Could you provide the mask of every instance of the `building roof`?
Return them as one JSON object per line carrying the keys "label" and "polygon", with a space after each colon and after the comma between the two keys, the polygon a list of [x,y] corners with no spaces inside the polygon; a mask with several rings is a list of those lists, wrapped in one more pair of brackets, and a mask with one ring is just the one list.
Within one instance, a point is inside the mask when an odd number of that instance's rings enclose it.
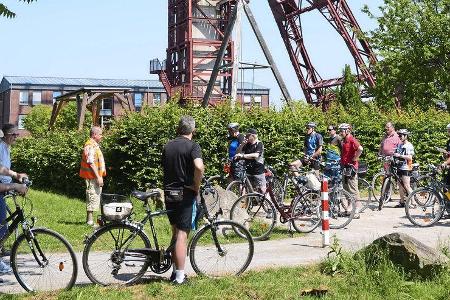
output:
{"label": "building roof", "polygon": [[[163,85],[157,80],[139,80],[117,79],[78,78],[48,77],[17,76],[4,76],[0,84],[0,92],[7,90],[14,86],[19,86],[17,87],[25,86],[29,87],[36,86],[42,86],[49,87],[47,86],[64,87],[75,87],[79,88],[86,87],[106,87],[123,88],[146,89],[155,89],[159,90],[164,89]],[[269,90],[269,88],[256,84],[245,82],[240,82],[237,89],[244,90]]]}

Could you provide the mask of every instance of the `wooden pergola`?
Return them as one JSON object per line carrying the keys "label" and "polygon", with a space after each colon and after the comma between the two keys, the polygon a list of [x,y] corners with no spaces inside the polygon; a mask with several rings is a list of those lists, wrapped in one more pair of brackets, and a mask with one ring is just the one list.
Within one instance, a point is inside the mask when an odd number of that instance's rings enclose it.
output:
{"label": "wooden pergola", "polygon": [[85,119],[86,110],[89,109],[92,114],[92,125],[97,126],[100,124],[100,113],[102,100],[110,98],[114,99],[114,97],[118,99],[119,103],[124,111],[135,111],[133,100],[133,94],[129,91],[133,91],[130,89],[124,89],[101,87],[97,87],[93,88],[83,88],[60,96],[55,99],[49,126],[49,129],[52,129],[56,121],[58,115],[66,104],[72,101],[77,101],[77,114],[78,130],[82,129]]}

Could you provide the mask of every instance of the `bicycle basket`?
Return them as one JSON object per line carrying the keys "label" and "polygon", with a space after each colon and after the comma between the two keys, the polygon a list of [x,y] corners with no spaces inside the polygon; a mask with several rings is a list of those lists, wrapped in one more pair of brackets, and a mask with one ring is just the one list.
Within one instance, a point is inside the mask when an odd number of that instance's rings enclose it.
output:
{"label": "bicycle basket", "polygon": [[129,198],[125,196],[117,194],[107,194],[101,193],[101,211],[102,215],[106,220],[111,221],[119,221],[124,219],[129,216],[132,212],[133,207],[131,202]]}
{"label": "bicycle basket", "polygon": [[367,164],[364,162],[359,162],[358,171],[358,175],[359,177],[363,177],[367,174],[368,168]]}

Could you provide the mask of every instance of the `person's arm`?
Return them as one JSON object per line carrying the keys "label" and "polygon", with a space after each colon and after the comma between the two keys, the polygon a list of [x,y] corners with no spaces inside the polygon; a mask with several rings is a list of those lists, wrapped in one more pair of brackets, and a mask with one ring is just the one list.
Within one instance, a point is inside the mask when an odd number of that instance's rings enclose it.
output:
{"label": "person's arm", "polygon": [[103,180],[102,176],[99,175],[97,168],[95,164],[95,151],[94,147],[90,146],[86,146],[84,151],[85,151],[84,155],[86,155],[86,161],[89,166],[93,172],[95,176],[98,186],[102,187],[103,185]]}
{"label": "person's arm", "polygon": [[324,146],[320,145],[314,153],[313,152],[312,158],[316,159],[321,156],[322,151],[322,147]]}
{"label": "person's arm", "polygon": [[197,193],[198,195],[200,188],[201,182],[203,177],[204,171],[205,170],[204,165],[202,158],[198,158],[194,159],[194,189]]}
{"label": "person's arm", "polygon": [[25,173],[18,173],[14,171],[3,166],[0,166],[0,174],[6,176],[8,176],[14,178],[19,182],[22,182],[22,179],[29,176]]}
{"label": "person's arm", "polygon": [[14,190],[15,191],[22,195],[25,195],[27,191],[27,187],[25,184],[11,183],[7,184],[3,183],[0,183],[0,192],[6,192]]}
{"label": "person's arm", "polygon": [[360,145],[359,145],[354,157],[353,160],[355,162],[359,160],[359,158],[363,151],[363,147]]}

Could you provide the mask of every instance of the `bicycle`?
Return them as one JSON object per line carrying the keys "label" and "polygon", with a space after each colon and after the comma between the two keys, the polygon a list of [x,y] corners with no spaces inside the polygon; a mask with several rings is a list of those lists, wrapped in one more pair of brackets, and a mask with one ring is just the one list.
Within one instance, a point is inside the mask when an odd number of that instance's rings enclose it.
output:
{"label": "bicycle", "polygon": [[[254,240],[264,240],[269,237],[275,226],[276,222],[277,212],[279,213],[280,222],[283,224],[288,223],[293,226],[296,231],[302,233],[313,231],[320,224],[320,214],[319,210],[320,200],[320,192],[308,189],[297,189],[300,193],[295,196],[289,206],[283,203],[286,192],[287,183],[291,177],[290,173],[286,173],[283,177],[283,184],[274,185],[278,180],[274,172],[268,173],[268,181],[266,194],[257,193],[255,192],[243,195],[236,200],[233,204],[230,211],[230,219],[235,220],[245,226],[251,234]],[[305,176],[299,176],[297,184],[305,186],[308,180]],[[275,194],[281,192],[281,196]]]}
{"label": "bicycle", "polygon": [[[329,223],[331,229],[339,229],[343,228],[349,224],[352,220],[356,212],[356,201],[354,197],[348,192],[343,188],[343,177],[344,175],[341,169],[340,161],[328,161],[327,164],[335,171],[333,176],[329,178],[329,189],[328,193],[329,201]],[[327,178],[329,176],[323,175]]]}
{"label": "bicycle", "polygon": [[[397,182],[398,178],[393,178],[392,174],[397,174],[396,169],[394,165],[394,160],[392,156],[379,156],[377,159],[382,161],[387,165],[386,168],[382,168],[381,171],[375,174],[372,180],[371,187],[373,193],[374,201],[380,202],[380,197],[383,197],[384,202],[382,206],[388,202],[392,200],[393,193],[397,195],[399,187]],[[420,165],[416,163],[412,165],[412,169],[411,173],[410,180],[411,189],[414,190],[422,186],[426,186],[431,178],[427,175],[422,175],[420,172]]]}
{"label": "bicycle", "polygon": [[449,187],[445,185],[442,181],[437,178],[441,168],[431,165],[429,165],[430,172],[427,174],[430,176],[431,180],[429,185],[415,190],[409,196],[406,201],[405,209],[406,215],[410,222],[415,225],[421,227],[428,227],[433,225],[437,222],[444,216],[445,212],[450,216],[450,200],[447,194]]}
{"label": "bicycle", "polygon": [[[134,284],[144,275],[149,267],[155,274],[163,274],[172,267],[171,253],[175,245],[173,240],[166,250],[159,245],[153,218],[167,214],[168,210],[152,211],[148,199],[161,196],[158,191],[154,190],[149,192],[133,191],[132,196],[143,202],[145,209],[145,216],[141,221],[137,222],[128,217],[123,220],[108,223],[95,231],[87,239],[83,254],[83,269],[90,280],[98,285],[121,284]],[[192,267],[197,274],[212,277],[217,277],[225,275],[239,275],[247,269],[253,257],[254,245],[250,233],[241,225],[228,220],[220,220],[219,217],[222,213],[221,209],[213,215],[209,214],[205,200],[205,194],[216,192],[211,182],[221,176],[213,176],[206,180],[200,190],[201,208],[207,221],[194,235],[188,244],[188,254]],[[152,242],[144,230],[144,226],[149,223]],[[105,252],[104,248],[106,244],[111,248]]]}
{"label": "bicycle", "polygon": [[[358,187],[359,195],[357,200],[356,198],[356,207],[359,208],[358,213],[362,213],[368,208],[375,210],[372,207],[375,203],[372,197],[373,191],[370,183],[364,178],[367,172],[367,168],[366,165],[362,166],[360,165],[357,171],[358,179]],[[340,161],[330,161],[321,166],[325,166],[328,172],[325,176],[332,180],[334,176],[340,175],[342,180],[342,172],[341,168]],[[376,203],[378,207],[378,200]]]}
{"label": "bicycle", "polygon": [[[18,194],[10,191],[8,195],[12,200],[16,209],[0,224],[3,226],[10,222],[7,233],[0,240],[0,246],[21,226],[22,231],[13,244],[11,249],[10,260],[13,272],[18,282],[26,291],[30,292],[45,291],[59,289],[71,289],[76,281],[78,270],[76,257],[72,247],[68,241],[58,233],[49,229],[41,227],[34,227],[36,220],[32,215],[33,205],[29,198],[24,196],[21,205],[17,201]],[[28,187],[33,183],[26,178],[23,183]],[[28,203],[31,207],[28,213],[24,209]]]}

